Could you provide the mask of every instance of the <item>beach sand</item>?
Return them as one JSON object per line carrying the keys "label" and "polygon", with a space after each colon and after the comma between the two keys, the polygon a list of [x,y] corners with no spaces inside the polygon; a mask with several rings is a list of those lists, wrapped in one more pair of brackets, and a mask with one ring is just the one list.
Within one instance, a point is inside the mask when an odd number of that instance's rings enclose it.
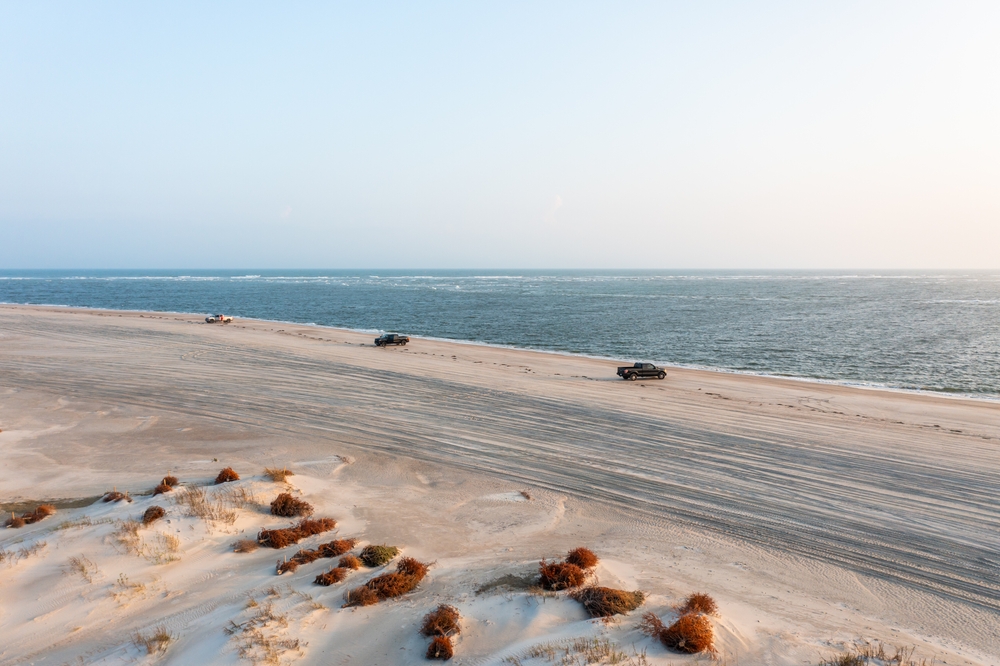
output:
{"label": "beach sand", "polygon": [[[719,602],[720,616],[712,619],[720,659],[727,664],[814,664],[856,639],[880,639],[948,664],[996,664],[1000,650],[1000,403],[676,368],[664,381],[623,382],[615,376],[615,362],[414,338],[408,347],[376,349],[370,335],[327,328],[247,320],[213,326],[194,316],[0,305],[0,502],[9,513],[55,499],[58,514],[22,529],[0,529],[0,664],[250,663],[239,654],[270,642],[282,664],[422,664],[428,640],[417,633],[421,616],[441,603],[453,604],[464,616],[454,664],[547,664],[546,648],[563,649],[581,636],[609,640],[630,655],[643,652],[651,665],[708,661],[668,651],[635,629],[642,611],[670,620],[673,606],[691,592],[708,592]],[[234,541],[291,521],[269,515],[267,503],[286,488],[339,522],[335,537],[398,545],[405,555],[435,564],[415,592],[374,606],[342,610],[344,592],[374,575],[365,568],[330,588],[313,585],[313,578],[334,564],[324,559],[277,577],[274,563],[298,548],[232,553]],[[587,546],[602,558],[594,574],[601,585],[646,591],[644,608],[614,622],[590,621],[577,601],[528,591],[541,558],[558,558],[574,547]],[[206,490],[227,495],[222,518],[212,521],[187,515],[179,499],[186,489],[154,497],[147,494],[168,471],[190,486],[210,483],[222,467],[233,466],[243,480]],[[139,531],[138,555],[115,537],[116,521],[138,516],[154,503],[167,509],[167,517]],[[148,656],[134,638],[162,626],[172,638],[165,652]],[[263,478],[263,468],[287,466],[295,473],[284,485]],[[94,498],[113,488],[131,493],[134,502],[104,503]],[[335,538],[327,533],[302,542],[308,547]]]}

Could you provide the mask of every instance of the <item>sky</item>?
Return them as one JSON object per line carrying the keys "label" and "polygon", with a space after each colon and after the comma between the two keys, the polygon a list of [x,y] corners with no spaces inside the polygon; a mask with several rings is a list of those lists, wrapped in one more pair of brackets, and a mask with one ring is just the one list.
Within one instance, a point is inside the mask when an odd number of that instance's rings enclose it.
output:
{"label": "sky", "polygon": [[605,2],[145,3],[2,2],[0,6],[0,268],[887,268],[1000,269],[1000,2]]}

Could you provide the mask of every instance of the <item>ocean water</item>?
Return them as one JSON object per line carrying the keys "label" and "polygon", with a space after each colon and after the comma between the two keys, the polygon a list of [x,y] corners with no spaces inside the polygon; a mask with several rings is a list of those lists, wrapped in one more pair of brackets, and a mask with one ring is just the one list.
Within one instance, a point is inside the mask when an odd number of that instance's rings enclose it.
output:
{"label": "ocean water", "polygon": [[0,271],[0,302],[61,305],[117,309],[230,314],[237,316],[405,334],[604,357],[625,362],[640,360],[664,364],[1000,398],[1000,272],[893,272],[870,273],[723,271],[685,272],[655,271],[388,271],[372,270],[186,271]]}

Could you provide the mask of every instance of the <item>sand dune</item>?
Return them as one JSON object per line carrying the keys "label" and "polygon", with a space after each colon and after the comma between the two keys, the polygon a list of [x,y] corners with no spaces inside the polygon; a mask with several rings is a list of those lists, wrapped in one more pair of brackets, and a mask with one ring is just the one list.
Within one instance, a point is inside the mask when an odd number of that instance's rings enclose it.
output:
{"label": "sand dune", "polygon": [[[178,561],[159,563],[115,549],[112,520],[134,515],[161,498],[137,497],[133,505],[81,502],[34,526],[0,532],[0,546],[11,553],[43,540],[47,546],[15,563],[0,564],[0,623],[2,663],[122,662],[144,658],[131,636],[162,624],[177,636],[162,659],[172,663],[239,663],[237,644],[222,628],[248,615],[247,598],[279,606],[289,625],[278,633],[301,644],[281,658],[300,663],[417,663],[426,644],[414,627],[420,615],[442,601],[459,606],[468,625],[457,644],[458,663],[494,664],[541,644],[594,635],[646,651],[651,663],[687,662],[635,631],[635,617],[610,625],[588,621],[577,604],[563,597],[540,597],[490,582],[525,580],[539,560],[585,544],[601,554],[600,582],[650,592],[647,608],[662,613],[692,590],[710,591],[720,602],[719,647],[730,663],[814,663],[841,642],[863,637],[913,645],[950,663],[993,663],[1000,652],[1000,407],[998,403],[677,369],[664,382],[620,382],[612,362],[424,340],[399,349],[375,349],[369,336],[325,328],[247,321],[224,327],[205,325],[194,317],[0,306],[0,501],[10,504],[44,499],[93,497],[113,487],[148,492],[168,470],[190,483],[207,483],[224,464],[236,467],[260,502],[238,509],[234,524],[206,524],[165,499],[170,524],[156,530],[179,537]],[[273,552],[229,553],[234,539],[283,522],[261,508],[278,490],[258,475],[269,464],[292,466],[292,485],[322,513],[340,520],[339,533],[373,543],[392,542],[420,559],[437,562],[425,584],[403,600],[357,610],[340,610],[343,589],[312,587],[317,565],[276,578]],[[86,556],[101,572],[91,583],[65,569],[72,556]],[[119,573],[146,586],[131,599],[117,579]],[[60,523],[85,517],[98,524],[55,530]]]}

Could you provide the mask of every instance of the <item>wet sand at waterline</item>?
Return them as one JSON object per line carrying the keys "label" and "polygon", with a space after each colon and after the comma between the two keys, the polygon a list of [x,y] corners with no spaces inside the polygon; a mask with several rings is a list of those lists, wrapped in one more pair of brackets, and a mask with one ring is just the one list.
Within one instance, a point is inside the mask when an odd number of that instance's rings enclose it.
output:
{"label": "wet sand at waterline", "polygon": [[[916,655],[952,663],[993,664],[1000,649],[1000,403],[693,370],[671,370],[665,381],[622,382],[609,361],[418,339],[406,347],[376,349],[371,335],[326,328],[247,320],[220,327],[195,316],[0,305],[0,501],[8,511],[54,499],[58,514],[20,529],[0,529],[0,549],[29,554],[0,561],[0,663],[132,663],[148,658],[133,638],[163,626],[172,638],[163,663],[240,663],[240,633],[226,634],[230,621],[242,624],[265,602],[285,619],[266,628],[281,640],[300,642],[280,659],[299,664],[398,664],[423,662],[427,640],[418,634],[420,617],[441,603],[456,605],[464,618],[454,663],[496,664],[516,656],[526,665],[549,662],[525,657],[532,647],[590,635],[645,654],[650,663],[685,663],[705,658],[671,653],[635,629],[643,610],[665,617],[690,592],[709,592],[722,612],[713,621],[719,653],[729,663],[813,664],[859,637],[918,647]],[[344,592],[374,573],[365,570],[330,588],[311,582],[331,564],[320,561],[279,577],[274,562],[298,549],[232,553],[233,542],[290,521],[268,515],[266,504],[287,489],[338,521],[337,536],[399,546],[405,555],[435,564],[417,590],[400,599],[358,609],[341,609]],[[592,620],[566,595],[542,596],[524,589],[540,558],[554,558],[585,545],[602,557],[594,575],[600,584],[648,593],[644,608],[612,624]],[[226,465],[240,473],[249,500],[228,523],[185,516],[174,494],[145,496],[169,471],[187,485],[209,484]],[[115,521],[137,516],[154,503],[167,509],[167,517],[140,534],[149,544],[144,554],[125,553],[113,536]],[[166,557],[152,557],[154,534],[175,536],[180,544]],[[114,489],[131,492],[133,503],[80,502]],[[292,469],[287,485],[262,478],[264,466]],[[86,576],[67,563],[82,557],[94,567]]]}

